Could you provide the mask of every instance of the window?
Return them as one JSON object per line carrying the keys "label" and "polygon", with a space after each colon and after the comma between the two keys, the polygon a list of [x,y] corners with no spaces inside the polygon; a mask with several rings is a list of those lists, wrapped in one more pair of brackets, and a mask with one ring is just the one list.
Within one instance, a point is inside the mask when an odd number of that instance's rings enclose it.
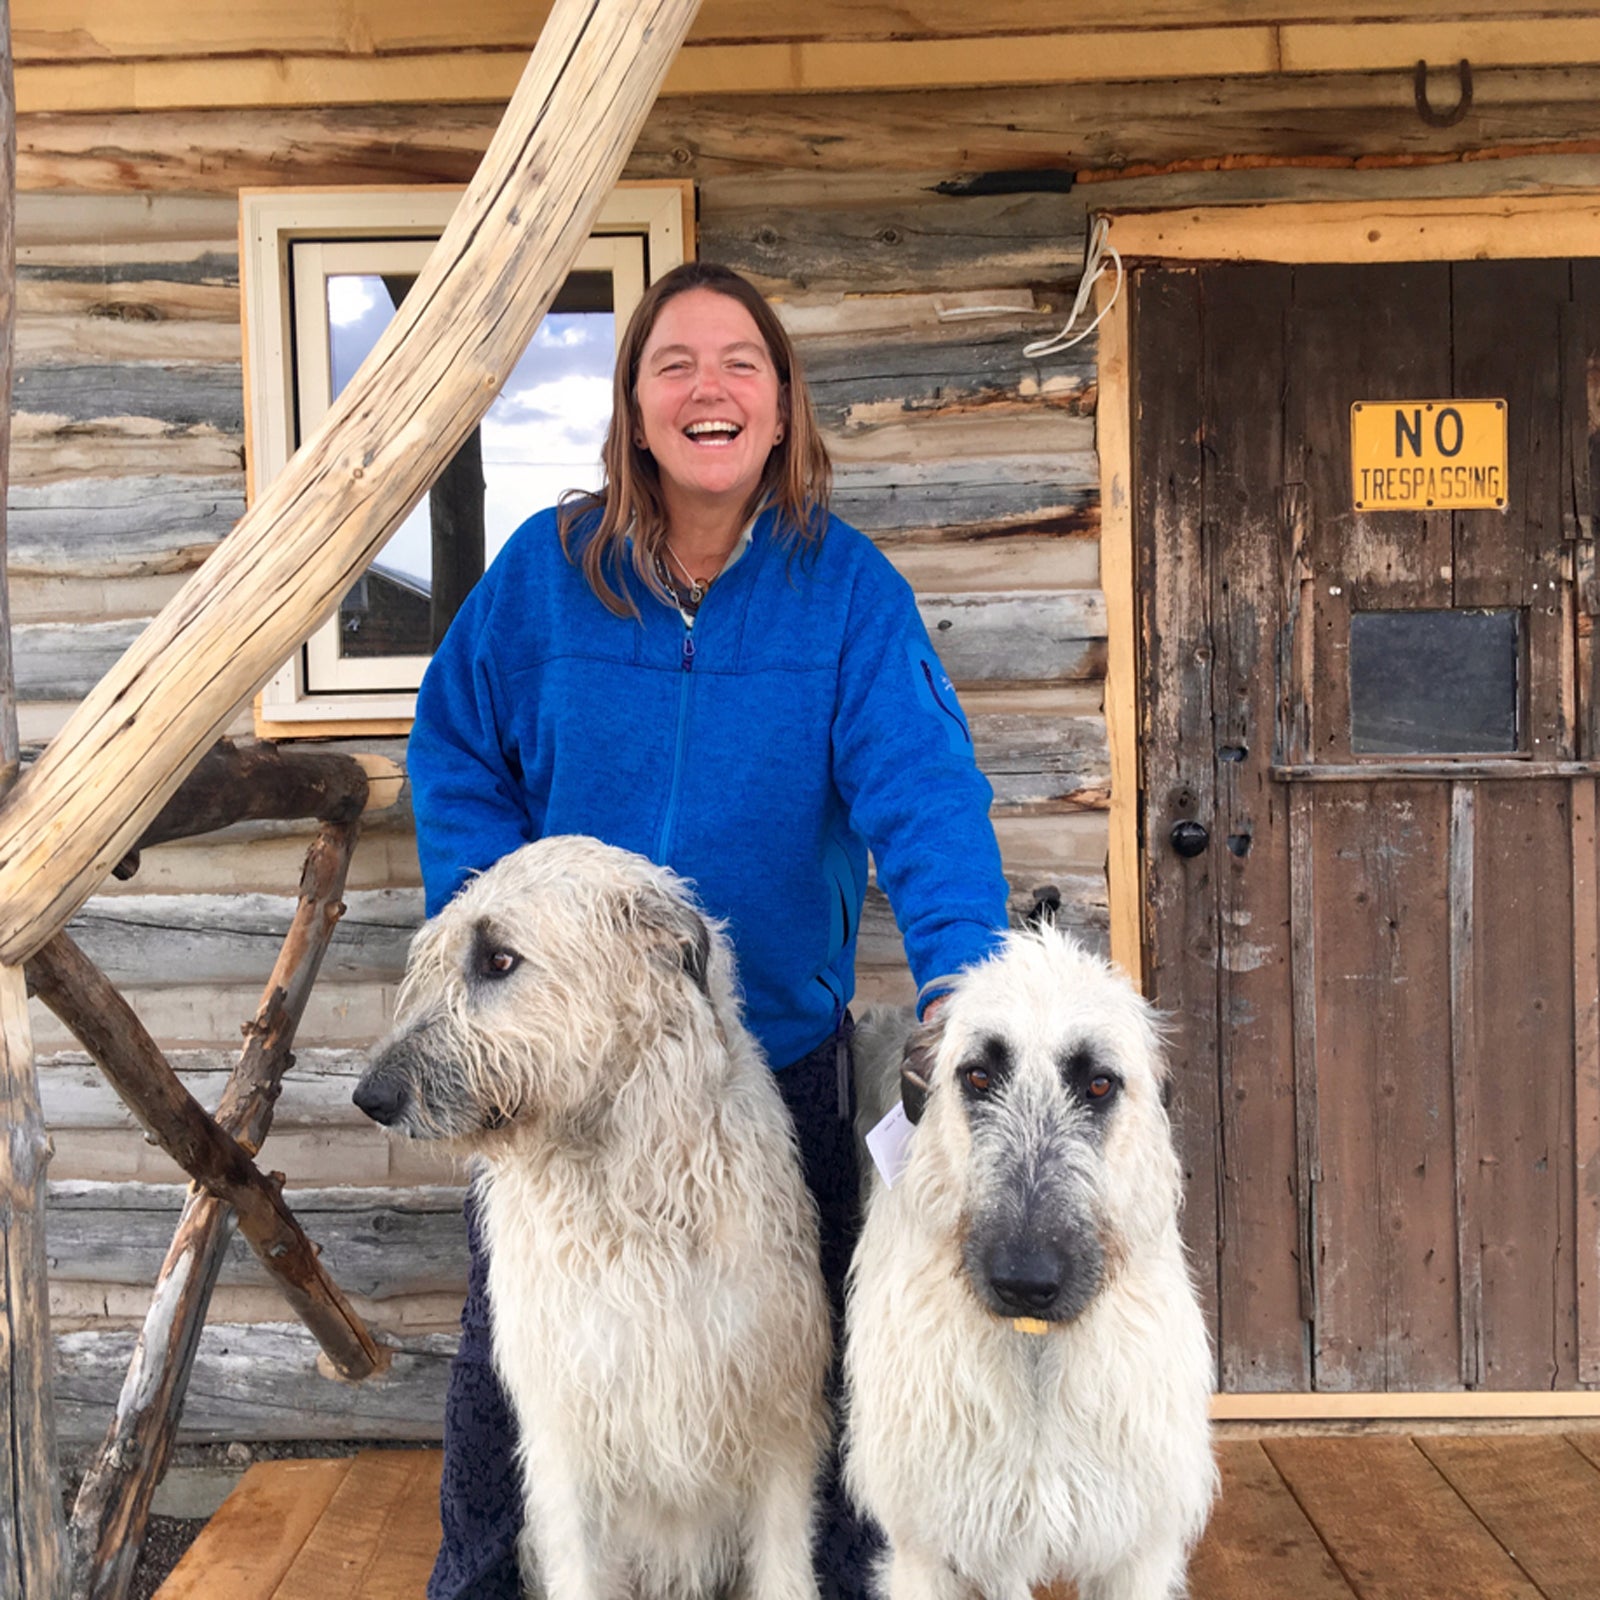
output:
{"label": "window", "polygon": [[1403,755],[1413,757],[1515,754],[1519,748],[1519,709],[1522,650],[1520,614],[1514,609],[1355,612],[1350,619],[1351,750],[1355,755]]}
{"label": "window", "polygon": [[[339,606],[261,692],[256,721],[263,736],[354,731],[404,731],[430,652],[472,585],[515,527],[566,489],[597,486],[617,336],[647,283],[684,259],[689,191],[683,184],[648,184],[621,188],[610,197],[579,259],[489,413]],[[459,197],[459,190],[248,192],[242,196],[242,276],[250,379],[248,436],[251,499],[276,475],[365,358],[414,281]]]}

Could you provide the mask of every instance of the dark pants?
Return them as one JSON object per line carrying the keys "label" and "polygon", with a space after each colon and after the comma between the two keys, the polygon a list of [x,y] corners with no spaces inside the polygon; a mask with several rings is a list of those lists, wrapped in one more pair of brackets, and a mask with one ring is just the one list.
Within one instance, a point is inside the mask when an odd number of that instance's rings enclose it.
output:
{"label": "dark pants", "polygon": [[[515,1547],[522,1521],[522,1500],[514,1458],[515,1422],[492,1366],[486,1288],[486,1261],[471,1200],[467,1212],[471,1260],[468,1296],[462,1315],[462,1343],[452,1366],[446,1406],[441,1494],[442,1544],[427,1590],[428,1600],[521,1600]],[[822,1265],[833,1309],[836,1353],[841,1343],[845,1276],[860,1224],[857,1149],[853,1132],[847,1022],[843,1057],[833,1038],[775,1076],[795,1122],[808,1185],[820,1210]],[[852,1513],[838,1479],[836,1453],[830,1452],[819,1486],[816,1564],[823,1600],[863,1600],[877,1537]],[[837,1355],[830,1391],[838,1392]]]}

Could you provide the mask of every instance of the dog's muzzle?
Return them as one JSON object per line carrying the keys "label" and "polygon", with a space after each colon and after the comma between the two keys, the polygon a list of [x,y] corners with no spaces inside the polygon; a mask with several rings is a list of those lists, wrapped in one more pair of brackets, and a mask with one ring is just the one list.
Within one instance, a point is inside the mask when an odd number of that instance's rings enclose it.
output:
{"label": "dog's muzzle", "polygon": [[1100,1288],[1103,1276],[1103,1255],[1096,1242],[1085,1240],[1070,1250],[1042,1241],[1000,1240],[983,1252],[979,1272],[982,1297],[997,1315],[1055,1323],[1071,1321],[1087,1308]]}
{"label": "dog's muzzle", "polygon": [[381,1062],[368,1069],[359,1081],[352,1095],[353,1102],[360,1110],[374,1121],[386,1127],[392,1127],[403,1118],[410,1104],[411,1095],[408,1085],[396,1077],[382,1072]]}

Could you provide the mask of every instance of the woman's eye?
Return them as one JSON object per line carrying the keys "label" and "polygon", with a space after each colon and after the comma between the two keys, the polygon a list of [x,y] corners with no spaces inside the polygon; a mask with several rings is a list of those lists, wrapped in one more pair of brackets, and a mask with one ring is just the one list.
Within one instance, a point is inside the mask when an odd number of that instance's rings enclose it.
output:
{"label": "woman's eye", "polygon": [[968,1068],[965,1074],[965,1079],[969,1087],[975,1092],[980,1094],[985,1093],[990,1089],[992,1081],[991,1076],[988,1072],[980,1068]]}

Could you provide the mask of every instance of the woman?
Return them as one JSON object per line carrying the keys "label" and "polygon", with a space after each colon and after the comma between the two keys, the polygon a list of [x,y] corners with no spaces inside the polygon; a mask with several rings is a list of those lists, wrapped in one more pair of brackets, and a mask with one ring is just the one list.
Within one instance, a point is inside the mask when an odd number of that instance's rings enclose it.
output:
{"label": "woman", "polygon": [[[634,311],[618,354],[603,490],[534,517],[513,537],[454,621],[420,689],[408,760],[429,916],[473,873],[537,836],[581,831],[673,866],[731,928],[752,1028],[778,1071],[821,1216],[823,1265],[837,1316],[858,1216],[847,1011],[870,846],[926,1004],[947,976],[990,952],[1005,921],[1006,888],[969,732],[905,584],[865,537],[827,514],[830,467],[787,334],[755,288],[725,267],[690,262],[653,284]],[[473,1231],[473,1274],[447,1406],[441,1548],[429,1600],[515,1600],[519,1508],[509,1416],[491,1369],[482,1257]],[[863,1595],[869,1542],[830,1481],[824,1490],[818,1573],[825,1595]]]}

